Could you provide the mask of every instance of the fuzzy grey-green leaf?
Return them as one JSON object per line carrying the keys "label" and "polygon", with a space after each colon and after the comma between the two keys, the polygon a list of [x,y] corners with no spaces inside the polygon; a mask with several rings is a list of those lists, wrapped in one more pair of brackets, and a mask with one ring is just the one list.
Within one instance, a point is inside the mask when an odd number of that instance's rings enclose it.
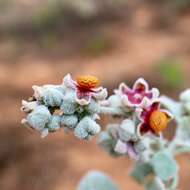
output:
{"label": "fuzzy grey-green leaf", "polygon": [[162,182],[160,178],[156,177],[157,178],[153,178],[147,181],[145,185],[145,190],[165,190],[165,186],[163,182]]}
{"label": "fuzzy grey-green leaf", "polygon": [[149,175],[153,174],[153,170],[152,166],[148,163],[144,163],[140,164],[141,163],[137,164],[136,164],[133,169],[131,173],[130,174],[139,184],[140,182],[140,184],[145,182],[145,178]]}
{"label": "fuzzy grey-green leaf", "polygon": [[76,190],[118,190],[118,189],[114,183],[111,180],[108,176],[101,172],[97,171],[93,171],[89,172],[83,177],[78,186]]}
{"label": "fuzzy grey-green leaf", "polygon": [[104,131],[99,134],[97,142],[100,147],[105,151],[111,155],[114,156],[120,155],[114,151],[114,148],[116,144],[117,140],[118,139],[114,139],[107,131]]}
{"label": "fuzzy grey-green leaf", "polygon": [[173,158],[169,155],[169,153],[163,151],[159,151],[161,152],[156,153],[153,157],[150,162],[156,175],[162,179],[163,180],[168,180],[173,177],[177,174],[178,168],[177,164]]}

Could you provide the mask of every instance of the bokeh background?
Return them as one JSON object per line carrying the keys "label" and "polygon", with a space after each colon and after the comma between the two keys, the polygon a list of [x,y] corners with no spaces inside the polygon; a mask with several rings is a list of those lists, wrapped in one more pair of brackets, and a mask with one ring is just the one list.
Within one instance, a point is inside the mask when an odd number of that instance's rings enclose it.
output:
{"label": "bokeh background", "polygon": [[[108,87],[110,94],[122,80],[131,85],[136,78],[142,76],[153,86],[159,87],[163,93],[177,99],[180,91],[190,86],[190,0],[103,0],[0,0],[0,104],[0,190],[74,190],[81,176],[91,169],[99,169],[109,174],[116,182],[121,189],[139,190],[143,189],[127,175],[133,163],[126,158],[111,158],[97,147],[95,141],[85,142],[74,138],[72,134],[66,134],[62,131],[50,135],[42,140],[37,133],[21,126],[20,121],[24,116],[20,111],[20,104],[22,99],[27,99],[32,93],[31,85],[40,85],[50,83],[54,84],[61,83],[63,76],[67,73],[71,73],[74,77],[79,74],[92,74],[98,76],[104,86]],[[179,190],[190,190],[190,167],[189,162],[190,156],[186,155],[177,157],[181,167]],[[105,126],[109,119],[104,117],[101,124]]]}

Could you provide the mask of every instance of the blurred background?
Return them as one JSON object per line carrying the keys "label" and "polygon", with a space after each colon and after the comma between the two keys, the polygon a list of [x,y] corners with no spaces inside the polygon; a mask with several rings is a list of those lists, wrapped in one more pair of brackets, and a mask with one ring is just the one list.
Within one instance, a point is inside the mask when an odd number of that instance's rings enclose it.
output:
{"label": "blurred background", "polygon": [[[143,189],[138,185],[127,175],[133,163],[126,158],[111,158],[97,147],[94,139],[90,142],[84,142],[74,138],[72,134],[66,134],[62,131],[50,135],[43,140],[34,131],[21,127],[20,120],[24,116],[20,111],[20,104],[22,99],[27,99],[32,93],[31,85],[53,84],[61,83],[64,75],[70,72],[74,77],[80,74],[92,74],[98,76],[104,86],[108,87],[110,94],[122,80],[131,85],[137,77],[144,77],[153,86],[158,86],[163,93],[177,99],[179,92],[190,85],[190,0],[101,0],[0,0],[0,108],[0,190],[74,190],[81,176],[90,169],[99,169],[109,174],[117,183],[121,189],[139,190]],[[181,167],[179,190],[189,190],[190,172],[189,162],[190,156],[185,155],[178,158]],[[102,125],[108,124],[108,119],[103,118]]]}

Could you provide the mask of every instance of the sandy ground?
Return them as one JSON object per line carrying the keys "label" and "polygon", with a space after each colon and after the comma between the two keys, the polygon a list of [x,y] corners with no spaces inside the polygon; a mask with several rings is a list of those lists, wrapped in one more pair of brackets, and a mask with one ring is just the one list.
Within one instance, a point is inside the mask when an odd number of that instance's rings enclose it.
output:
{"label": "sandy ground", "polygon": [[[93,169],[102,170],[110,175],[114,179],[121,189],[138,190],[142,189],[127,175],[133,163],[126,158],[111,158],[99,149],[96,145],[94,140],[90,142],[84,142],[76,139],[70,134],[66,134],[62,131],[51,135],[44,139],[40,139],[39,135],[21,126],[20,121],[23,116],[19,109],[21,100],[32,94],[31,85],[35,84],[60,83],[63,76],[67,73],[72,73],[73,77],[79,74],[93,74],[99,77],[103,85],[108,86],[110,90],[116,87],[121,80],[132,80],[139,76],[143,76],[151,80],[151,84],[158,83],[152,75],[153,64],[161,58],[167,56],[173,56],[179,58],[183,63],[182,68],[185,72],[184,76],[188,81],[183,86],[189,85],[190,57],[190,16],[186,15],[178,19],[172,29],[162,30],[155,30],[150,27],[150,17],[146,7],[137,10],[131,23],[124,21],[118,23],[105,25],[102,30],[113,39],[115,45],[113,49],[103,55],[97,57],[93,57],[78,53],[71,56],[55,56],[49,55],[48,51],[41,54],[39,49],[30,52],[27,50],[15,57],[12,54],[12,50],[15,44],[9,39],[3,39],[0,45],[0,87],[1,91],[0,100],[0,176],[0,190],[37,190],[41,189],[52,190],[73,190],[81,177],[86,171]],[[179,190],[189,190],[189,155],[178,158],[181,167],[180,172],[181,182],[180,180]],[[167,91],[162,93],[170,94]],[[26,46],[30,48],[30,43]]]}

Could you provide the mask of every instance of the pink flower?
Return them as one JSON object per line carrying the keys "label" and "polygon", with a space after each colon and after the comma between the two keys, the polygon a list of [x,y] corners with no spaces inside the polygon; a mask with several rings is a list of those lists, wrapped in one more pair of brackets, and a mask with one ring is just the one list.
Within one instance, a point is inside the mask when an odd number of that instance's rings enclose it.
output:
{"label": "pink flower", "polygon": [[172,117],[171,113],[164,109],[161,109],[159,100],[152,102],[146,98],[143,102],[141,106],[142,106],[141,108],[137,108],[136,112],[138,113],[138,117],[141,122],[140,123],[138,126],[138,128],[139,134],[143,134],[148,132],[152,132],[152,133],[157,135],[161,132],[167,127],[168,123]]}
{"label": "pink flower", "polygon": [[158,98],[159,94],[159,90],[156,88],[152,88],[150,91],[149,88],[148,84],[143,78],[139,78],[134,84],[132,89],[128,87],[125,83],[121,83],[118,90],[117,90],[114,92],[122,97],[122,99],[123,103],[127,106],[132,107],[139,106],[142,102],[145,97],[151,100]]}
{"label": "pink flower", "polygon": [[102,87],[98,87],[99,81],[96,77],[92,76],[81,76],[77,77],[76,81],[72,80],[72,79],[69,73],[68,75],[66,75],[63,81],[63,84],[66,88],[73,89],[75,92],[76,101],[81,105],[88,105],[90,102],[92,98],[98,101],[99,100],[104,100],[107,96],[108,94],[106,89]]}
{"label": "pink flower", "polygon": [[114,149],[117,153],[122,154],[126,154],[130,157],[129,158],[136,160],[140,159],[139,158],[139,156],[134,147],[135,146],[135,142],[132,141],[124,142],[120,140],[118,140]]}

